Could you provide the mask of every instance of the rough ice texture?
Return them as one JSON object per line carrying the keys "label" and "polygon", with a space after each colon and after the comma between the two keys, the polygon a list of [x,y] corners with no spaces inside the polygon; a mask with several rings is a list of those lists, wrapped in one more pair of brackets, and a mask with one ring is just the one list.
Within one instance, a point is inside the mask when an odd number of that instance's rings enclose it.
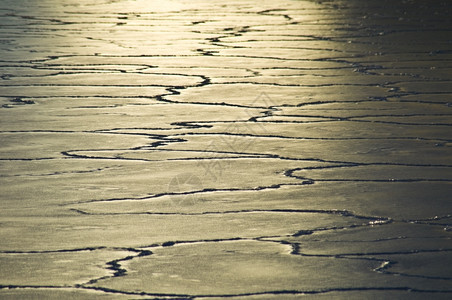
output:
{"label": "rough ice texture", "polygon": [[450,1],[339,0],[335,1],[283,0],[279,1],[123,0],[48,0],[44,1],[2,0],[0,6],[0,299],[275,299],[314,296],[320,299],[450,299],[452,295],[452,25]]}

